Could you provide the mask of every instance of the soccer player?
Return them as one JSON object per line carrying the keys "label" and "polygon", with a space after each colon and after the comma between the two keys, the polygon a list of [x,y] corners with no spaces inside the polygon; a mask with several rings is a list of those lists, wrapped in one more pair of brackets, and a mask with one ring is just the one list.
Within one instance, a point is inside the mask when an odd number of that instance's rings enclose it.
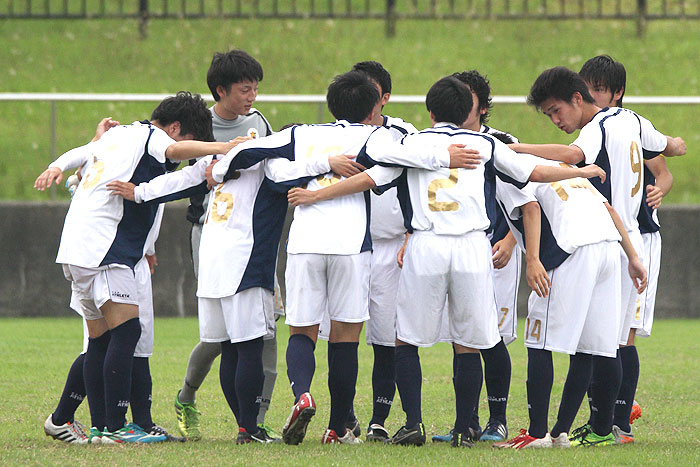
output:
{"label": "soccer player", "polygon": [[[372,414],[365,438],[369,441],[386,441],[390,435],[384,426],[392,405],[395,393],[394,361],[396,307],[396,294],[398,287],[400,271],[396,261],[397,252],[403,244],[406,231],[395,187],[391,189],[381,197],[371,192],[370,197],[371,206],[370,229],[373,247],[370,262],[369,311],[370,318],[367,323],[366,334],[367,343],[372,346],[374,358],[372,372]],[[370,124],[387,127],[397,141],[408,134],[416,133],[417,129],[413,125],[398,118],[382,114],[383,108],[389,101],[392,89],[391,75],[380,63],[373,61],[364,61],[354,64],[353,70],[366,73],[378,88],[380,93],[379,109],[374,112]],[[358,426],[354,436],[359,436],[359,424],[352,413],[348,425]]]}
{"label": "soccer player", "polygon": [[[257,60],[244,51],[235,49],[223,53],[215,53],[207,73],[207,84],[216,103],[210,108],[213,121],[213,132],[215,141],[227,141],[240,137],[263,137],[272,133],[269,124],[263,115],[252,106],[257,96],[258,84],[263,78],[263,68]],[[175,408],[180,434],[194,441],[201,439],[199,412],[196,405],[196,392],[204,381],[214,360],[221,352],[221,346],[216,342],[199,342],[193,349],[189,358],[184,382],[175,399]],[[277,374],[277,348],[275,334],[273,333],[264,339],[263,348],[263,361],[265,380],[257,421],[266,436],[273,438],[274,433],[265,423],[265,415],[269,406]],[[208,191],[191,197],[186,219],[192,223],[191,236],[191,250],[195,276],[198,277],[200,242],[206,207],[208,200]]]}
{"label": "soccer player", "polygon": [[[569,134],[581,130],[576,140],[570,145],[516,143],[511,145],[514,150],[572,164],[595,163],[606,170],[607,177],[604,183],[593,180],[593,184],[606,198],[619,214],[636,251],[641,251],[642,243],[637,217],[641,204],[643,190],[642,160],[653,158],[674,144],[673,140],[661,134],[644,118],[629,110],[614,107],[601,109],[596,104],[581,76],[565,67],[557,67],[542,72],[531,88],[528,103],[541,110],[558,127]],[[632,281],[621,275],[621,298],[619,338],[620,346],[627,343],[630,326],[636,310],[637,294]],[[585,442],[607,437],[610,433],[592,431],[588,425],[581,430],[575,430],[572,434],[573,440]],[[603,381],[592,380],[593,393],[596,386],[608,385],[619,389],[620,375],[616,374],[614,379],[607,378]],[[621,269],[627,268],[627,256],[621,253]],[[607,424],[599,424],[600,429]]]}
{"label": "soccer player", "polygon": [[143,255],[145,241],[155,219],[157,205],[138,206],[111,196],[104,186],[112,180],[123,179],[140,182],[165,172],[167,161],[225,151],[232,147],[233,143],[210,143],[182,140],[195,138],[207,140],[211,138],[211,118],[201,97],[182,92],[164,100],[153,112],[151,120],[113,128],[99,140],[69,151],[57,159],[35,181],[35,188],[42,191],[53,183],[60,183],[63,171],[85,165],[85,175],[72,201],[66,218],[56,261],[63,265],[63,269],[86,314],[89,339],[88,349],[84,358],[84,377],[93,426],[102,432],[102,443],[139,442],[145,433],[125,427],[125,414],[129,401],[134,351],[141,333],[138,315],[138,292],[133,269]]}
{"label": "soccer player", "polygon": [[288,199],[294,205],[312,208],[338,196],[342,197],[376,187],[382,188],[400,178],[405,199],[411,208],[404,210],[406,221],[415,231],[408,241],[398,290],[396,353],[396,382],[407,418],[405,424],[390,440],[390,444],[421,445],[426,442],[421,412],[421,371],[417,348],[431,346],[438,341],[443,306],[449,296],[450,329],[457,358],[455,385],[457,417],[452,439],[452,446],[472,447],[473,443],[468,429],[481,384],[481,364],[478,348],[491,348],[500,341],[492,284],[490,248],[485,232],[489,225],[484,200],[484,167],[492,158],[498,175],[521,185],[530,180],[553,181],[578,175],[591,176],[602,173],[597,167],[579,168],[546,167],[524,162],[500,142],[485,134],[460,129],[472,107],[471,93],[458,79],[449,76],[436,82],[427,94],[426,102],[434,127],[403,138],[400,145],[429,154],[442,151],[451,144],[462,144],[478,151],[484,163],[467,170],[457,168],[409,169],[375,167],[344,181],[316,191],[297,189],[289,191]]}
{"label": "soccer player", "polygon": [[[673,177],[663,156],[644,160],[644,173],[643,177],[645,190],[638,217],[639,226],[644,247],[640,253],[642,261],[649,273],[649,284],[643,296],[637,298],[640,302],[630,330],[627,345],[621,346],[620,353],[623,368],[622,382],[615,409],[615,422],[613,431],[619,444],[633,442],[634,437],[630,426],[633,420],[641,416],[641,408],[634,401],[639,371],[639,361],[634,341],[636,335],[648,337],[652,329],[656,293],[661,256],[661,243],[660,228],[656,210],[673,185]],[[579,73],[586,83],[590,93],[599,107],[622,107],[622,102],[626,87],[626,71],[624,65],[607,55],[601,55],[589,59],[582,67]],[[686,153],[685,142],[679,137],[673,138],[667,137],[670,143],[664,151],[664,156],[679,156]]]}
{"label": "soccer player", "polygon": [[[497,447],[520,449],[533,448],[570,447],[568,433],[587,389],[591,370],[597,380],[613,379],[617,369],[616,354],[618,341],[620,270],[619,239],[629,260],[628,271],[639,292],[646,287],[646,272],[618,215],[588,180],[578,178],[554,183],[531,183],[520,189],[497,181],[498,197],[513,229],[518,231],[518,241],[526,250],[528,283],[533,290],[529,299],[524,343],[528,350],[527,395],[530,423],[529,428],[508,442],[496,443]],[[592,428],[595,433],[607,432],[607,436],[598,438],[587,437],[581,446],[614,444],[612,433],[613,388],[606,386],[593,392],[594,403],[598,410],[598,424]],[[550,434],[548,428],[548,409],[553,380],[552,351],[570,354],[570,365],[556,422]],[[537,163],[558,166],[557,162],[536,158]]]}
{"label": "soccer player", "polygon": [[[485,198],[487,213],[491,224],[487,232],[492,248],[493,260],[493,279],[501,342],[491,349],[482,349],[480,353],[484,362],[484,378],[488,392],[489,420],[482,433],[478,415],[478,403],[475,407],[473,420],[470,425],[473,440],[496,441],[504,441],[508,435],[506,412],[511,375],[511,365],[510,358],[506,345],[515,340],[517,335],[517,293],[521,267],[521,251],[509,229],[507,222],[496,201],[495,193],[492,189]],[[476,70],[452,74],[453,76],[466,84],[472,94],[473,107],[461,128],[493,135],[500,132],[486,125],[492,107],[490,86],[488,80]],[[489,181],[488,187],[495,188],[496,175],[492,165],[487,165],[485,175]],[[450,442],[453,434],[432,436],[433,441]]]}
{"label": "soccer player", "polygon": [[[362,323],[368,319],[369,255],[371,248],[368,202],[366,195],[353,195],[313,206],[296,209],[289,235],[286,277],[287,290],[286,321],[290,326],[290,337],[287,352],[287,372],[295,398],[295,404],[283,429],[283,438],[286,444],[299,444],[304,438],[309,421],[315,413],[315,403],[309,391],[315,368],[314,352],[319,326],[327,309],[331,319],[329,351],[332,355],[329,366],[329,387],[331,398],[331,416],[321,442],[355,444],[360,442],[345,425],[353,402],[357,372],[357,349]],[[357,162],[366,167],[375,162],[420,165],[426,167],[441,167],[455,164],[468,165],[474,160],[473,152],[456,146],[432,153],[396,144],[388,129],[368,125],[378,108],[379,92],[364,72],[352,71],[335,77],[328,89],[327,99],[329,110],[339,120],[332,124],[296,126],[262,140],[246,142],[238,151],[232,151],[213,167],[212,174],[216,183],[234,175],[238,169],[260,158],[275,156],[294,160],[307,157],[324,159],[330,154],[358,155]],[[342,178],[339,174],[330,173],[308,180],[308,189],[315,190],[338,183]]]}

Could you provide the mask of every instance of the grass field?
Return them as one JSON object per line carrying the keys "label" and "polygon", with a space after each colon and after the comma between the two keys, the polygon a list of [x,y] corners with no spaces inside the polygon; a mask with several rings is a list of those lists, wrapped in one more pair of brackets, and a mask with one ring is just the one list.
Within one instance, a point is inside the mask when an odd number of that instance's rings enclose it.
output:
{"label": "grass field", "polygon": [[[75,317],[58,319],[3,319],[0,323],[0,354],[3,358],[0,386],[0,462],[7,465],[48,464],[73,465],[102,464],[106,465],[273,464],[310,465],[445,465],[465,462],[474,465],[673,465],[697,465],[700,460],[700,397],[697,390],[697,360],[700,350],[697,334],[700,320],[666,320],[655,323],[653,338],[638,341],[642,368],[637,398],[643,406],[643,417],[634,424],[636,440],[634,445],[621,447],[517,452],[494,450],[482,442],[473,450],[460,450],[430,443],[420,449],[373,445],[351,446],[322,446],[319,441],[328,420],[326,345],[320,342],[316,354],[317,369],[312,390],[319,408],[303,444],[297,447],[282,445],[235,446],[236,425],[219,388],[216,365],[199,394],[199,407],[203,413],[204,440],[196,443],[130,447],[68,446],[46,437],[41,426],[55,405],[71,362],[80,350],[81,326]],[[172,401],[183,377],[188,354],[197,339],[197,325],[194,319],[157,319],[155,354],[151,361],[154,384],[153,416],[156,421],[171,430],[175,429]],[[446,344],[420,351],[423,368],[423,414],[428,435],[447,432],[454,418],[451,372],[451,351]],[[526,361],[521,339],[509,346],[513,364],[513,374],[508,415],[511,432],[526,426],[527,414],[525,396]],[[279,375],[267,421],[274,427],[282,427],[292,400],[285,372],[284,359],[288,328],[282,324],[279,333]],[[360,369],[355,406],[364,431],[371,412],[371,350],[363,343],[360,347]],[[554,420],[568,360],[565,356],[555,354],[555,382],[550,410],[550,423]],[[386,425],[391,430],[398,429],[404,419],[398,398]],[[86,403],[79,410],[77,419],[89,421]],[[488,409],[482,400],[480,413],[485,417]]]}
{"label": "grass field", "polygon": [[[495,95],[525,95],[536,76],[545,68],[563,64],[576,70],[591,56],[607,52],[625,63],[628,71],[627,95],[700,95],[697,71],[697,39],[700,35],[700,21],[651,21],[645,38],[637,39],[633,21],[470,21],[399,21],[396,38],[385,39],[383,21],[319,20],[162,20],[150,22],[148,39],[139,39],[137,21],[101,20],[3,20],[0,29],[4,47],[0,48],[0,92],[77,92],[172,93],[183,88],[206,94],[205,76],[212,53],[236,47],[248,50],[262,62],[266,76],[260,86],[260,94],[324,94],[331,77],[348,69],[356,61],[372,59],[381,61],[392,74],[395,94],[423,94],[437,78],[455,71],[476,68],[489,75]],[[45,199],[48,195],[35,192],[30,185],[51,159],[49,102],[1,102],[0,199]],[[700,168],[694,157],[700,147],[700,135],[697,131],[698,106],[646,106],[631,106],[652,120],[658,129],[668,134],[683,136],[688,144],[688,157],[668,162],[677,182],[666,203],[700,203]],[[148,117],[155,104],[79,103],[57,103],[57,155],[90,139],[100,118],[109,114],[124,123]],[[494,108],[491,125],[511,132],[526,142],[570,142],[573,138],[559,131],[543,116],[523,105],[501,105]],[[275,129],[289,122],[318,122],[316,105],[261,104],[257,107],[267,116]],[[403,117],[420,128],[430,125],[424,106],[389,104],[387,114]]]}

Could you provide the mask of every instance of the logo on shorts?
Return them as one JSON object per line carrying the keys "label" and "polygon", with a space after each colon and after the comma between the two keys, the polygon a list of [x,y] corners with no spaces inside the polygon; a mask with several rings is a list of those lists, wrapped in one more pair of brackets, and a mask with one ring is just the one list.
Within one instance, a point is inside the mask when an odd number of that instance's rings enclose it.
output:
{"label": "logo on shorts", "polygon": [[130,299],[130,294],[116,291],[112,291],[111,294],[112,296],[124,299]]}

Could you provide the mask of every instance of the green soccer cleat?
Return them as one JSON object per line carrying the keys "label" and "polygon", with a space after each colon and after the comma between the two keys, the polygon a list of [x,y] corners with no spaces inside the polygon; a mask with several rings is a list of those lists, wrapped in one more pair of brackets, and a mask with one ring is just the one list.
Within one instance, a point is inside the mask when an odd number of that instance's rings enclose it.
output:
{"label": "green soccer cleat", "polygon": [[88,433],[88,444],[102,444],[102,435],[103,437],[102,431],[99,430],[95,427],[91,427]]}
{"label": "green soccer cleat", "polygon": [[578,441],[583,438],[592,431],[591,425],[587,423],[575,429],[574,429],[569,437],[569,441],[573,444],[573,443]]}
{"label": "green soccer cleat", "polygon": [[180,392],[179,390],[174,404],[176,413],[178,425],[178,429],[181,435],[191,441],[199,441],[201,437],[199,417],[202,413],[197,410],[195,402],[187,403],[179,403],[179,396]]}
{"label": "green soccer cleat", "polygon": [[596,447],[616,445],[616,441],[614,436],[612,432],[605,436],[601,436],[597,434],[591,430],[584,436],[576,440],[571,442],[571,447]]}

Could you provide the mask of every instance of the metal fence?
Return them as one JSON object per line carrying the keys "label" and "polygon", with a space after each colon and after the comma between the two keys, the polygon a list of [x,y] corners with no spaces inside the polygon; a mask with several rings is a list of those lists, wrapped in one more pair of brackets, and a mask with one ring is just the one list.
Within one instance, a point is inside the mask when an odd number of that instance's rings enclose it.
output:
{"label": "metal fence", "polygon": [[639,34],[644,32],[646,20],[671,19],[700,19],[700,0],[337,0],[6,0],[0,7],[0,19],[15,18],[41,18],[72,19],[95,18],[129,18],[141,20],[143,33],[148,19],[183,18],[282,18],[386,19],[387,34],[394,35],[396,21],[402,19],[434,19],[457,20],[482,19],[524,19],[547,20],[574,19],[607,19],[636,20]]}

